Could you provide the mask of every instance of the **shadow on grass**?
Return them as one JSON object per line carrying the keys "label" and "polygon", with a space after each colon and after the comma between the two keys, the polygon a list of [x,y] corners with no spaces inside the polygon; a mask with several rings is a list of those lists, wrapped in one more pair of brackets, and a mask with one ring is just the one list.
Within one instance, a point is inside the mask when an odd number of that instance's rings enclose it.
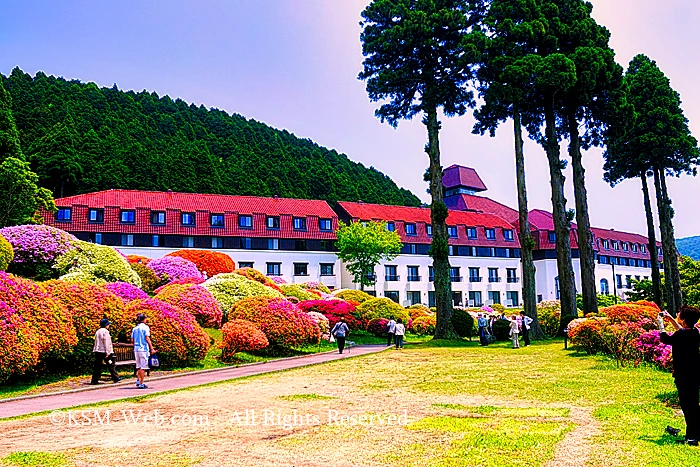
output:
{"label": "shadow on grass", "polygon": [[681,436],[674,437],[666,433],[657,438],[648,436],[641,436],[637,439],[646,442],[660,446],[675,446],[683,443],[683,437]]}
{"label": "shadow on grass", "polygon": [[677,390],[668,392],[660,393],[655,396],[655,399],[663,403],[665,406],[677,409],[681,409],[680,408]]}

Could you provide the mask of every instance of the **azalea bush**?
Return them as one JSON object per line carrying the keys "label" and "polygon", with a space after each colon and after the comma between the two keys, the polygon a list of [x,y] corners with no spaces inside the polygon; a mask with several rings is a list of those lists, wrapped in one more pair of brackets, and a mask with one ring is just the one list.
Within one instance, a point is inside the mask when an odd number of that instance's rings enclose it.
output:
{"label": "azalea bush", "polygon": [[269,277],[265,276],[262,272],[252,268],[240,268],[233,271],[236,274],[238,274],[250,280],[255,281],[271,288],[281,293],[282,292],[278,284]]}
{"label": "azalea bush", "polygon": [[154,271],[149,268],[146,263],[136,262],[134,263],[129,263],[132,269],[139,277],[141,281],[141,288],[148,293],[152,293],[165,282],[158,277]]}
{"label": "azalea bush", "polygon": [[202,284],[205,288],[211,292],[218,302],[222,310],[223,314],[222,322],[226,322],[230,310],[240,300],[253,297],[284,298],[283,294],[258,282],[247,279],[241,275],[232,273],[221,274],[209,279]]}
{"label": "azalea bush", "polygon": [[537,304],[537,315],[538,321],[543,331],[547,337],[555,337],[558,333],[561,314],[561,304],[559,300],[546,300]]}
{"label": "azalea bush", "polygon": [[113,293],[126,302],[134,300],[146,299],[149,298],[148,294],[141,289],[132,284],[124,282],[112,282],[104,285],[105,289]]}
{"label": "azalea bush", "polygon": [[[451,318],[451,322],[455,331],[459,336],[464,338],[466,337],[470,338],[476,335],[476,325],[475,320],[468,311],[460,308],[455,308]],[[415,328],[415,319],[413,325]]]}
{"label": "azalea bush", "polygon": [[601,308],[598,313],[608,317],[612,323],[633,322],[638,322],[644,319],[651,320],[655,320],[660,312],[660,310],[657,305],[651,302],[641,301],[643,302],[632,302]]}
{"label": "azalea bush", "polygon": [[136,264],[138,263],[146,265],[151,261],[151,258],[150,258],[140,255],[128,254],[130,255],[126,255],[126,257],[127,261],[131,264]]}
{"label": "azalea bush", "polygon": [[191,313],[202,327],[217,328],[221,327],[222,315],[222,311],[220,305],[210,291],[201,285],[185,284],[173,284],[165,287],[157,294],[155,298],[179,307]]}
{"label": "azalea bush", "polygon": [[324,284],[318,281],[307,281],[299,285],[304,288],[307,289],[314,290],[327,294],[331,294],[331,292],[329,288]]}
{"label": "azalea bush", "polygon": [[104,284],[110,282],[126,282],[141,287],[141,280],[139,276],[131,267],[125,257],[116,250],[108,246],[80,241],[74,242],[74,248],[59,257],[53,267],[62,274],[61,279],[66,281],[77,282],[87,282],[97,284]]}
{"label": "azalea bush", "polygon": [[9,265],[13,260],[14,256],[14,252],[11,244],[0,234],[0,271],[6,271]]}
{"label": "azalea bush", "polygon": [[644,360],[653,364],[666,371],[670,371],[672,367],[672,357],[671,346],[664,344],[660,341],[660,332],[657,330],[651,330],[641,334],[635,343],[636,348]]}
{"label": "azalea bush", "polygon": [[253,297],[241,300],[234,304],[229,314],[229,319],[244,319],[252,322],[264,332],[271,346],[288,348],[312,344],[317,344],[320,340],[320,329],[309,315],[301,311],[298,306],[282,298]]}
{"label": "azalea bush", "polygon": [[217,274],[224,273],[229,273],[235,271],[235,264],[232,258],[224,253],[208,250],[185,249],[168,254],[169,257],[180,257],[188,260],[195,264],[198,270],[206,277],[212,277]]}
{"label": "azalea bush", "polygon": [[317,312],[312,311],[307,313],[309,315],[319,328],[322,337],[329,335],[330,327],[329,319],[324,315]]}
{"label": "azalea bush", "polygon": [[416,304],[409,306],[406,310],[408,311],[410,318],[414,320],[419,317],[428,316],[433,314],[427,306],[420,304]]}
{"label": "azalea bush", "polygon": [[644,332],[643,321],[639,322],[625,322],[613,324],[604,327],[601,331],[601,337],[603,344],[603,351],[614,358],[619,366],[624,366],[628,361],[636,365],[642,360],[642,355],[637,347],[636,343]]}
{"label": "azalea bush", "polygon": [[343,289],[338,291],[334,291],[333,295],[341,299],[346,300],[352,300],[357,302],[361,304],[362,303],[367,300],[373,299],[374,297],[360,290]]}
{"label": "azalea bush", "polygon": [[264,333],[253,323],[249,321],[240,319],[236,319],[228,322],[221,328],[222,334],[222,340],[218,347],[222,349],[222,361],[230,361],[234,359],[236,353],[241,352],[256,352],[268,347],[269,343]]}
{"label": "azalea bush", "polygon": [[389,320],[384,318],[374,318],[368,322],[367,327],[367,331],[377,337],[386,337],[388,333],[388,326]]}
{"label": "azalea bush", "polygon": [[37,339],[33,327],[28,324],[16,310],[12,308],[4,301],[0,301],[0,384],[14,376],[22,375],[36,366],[39,360],[39,349],[36,343]]}
{"label": "azalea bush", "polygon": [[126,308],[127,314],[134,323],[139,312],[145,314],[148,319],[147,324],[150,328],[152,342],[163,364],[171,367],[192,365],[196,364],[205,357],[210,345],[210,339],[197,322],[192,314],[178,307],[156,299],[131,301]]}
{"label": "azalea bush", "polygon": [[371,319],[378,318],[385,318],[389,319],[394,318],[395,320],[402,319],[403,323],[408,323],[410,317],[407,311],[401,306],[390,299],[383,297],[379,298],[372,298],[361,303],[357,310],[364,321],[368,323]]}
{"label": "azalea bush", "polygon": [[163,281],[170,281],[189,278],[204,278],[193,262],[183,258],[174,256],[166,256],[161,258],[155,259],[149,262],[147,266],[150,269]]}
{"label": "azalea bush", "polygon": [[283,277],[279,276],[272,276],[270,277],[269,277],[274,283],[278,285],[283,284],[287,284],[287,282]]}
{"label": "azalea bush", "polygon": [[344,300],[310,300],[300,302],[299,307],[307,313],[316,312],[320,313],[327,317],[331,328],[339,321],[342,316],[350,330],[364,329],[365,327],[361,319],[358,318],[359,314],[356,310],[356,306]]}
{"label": "azalea bush", "polygon": [[604,343],[602,337],[603,328],[610,324],[607,318],[592,317],[592,318],[575,319],[568,324],[568,337],[573,347],[583,350],[590,355],[594,355],[604,350]]}
{"label": "azalea bush", "polygon": [[300,301],[313,300],[321,298],[320,293],[316,293],[312,290],[304,288],[300,285],[296,284],[283,284],[278,286],[282,293],[287,297],[296,297]]}
{"label": "azalea bush", "polygon": [[184,278],[182,279],[178,279],[167,283],[156,288],[155,287],[154,293],[157,294],[161,291],[166,287],[172,285],[177,285],[179,284],[184,285],[188,284],[195,285],[199,285],[205,282],[205,278]]}
{"label": "azalea bush", "polygon": [[7,270],[25,277],[35,277],[41,280],[58,277],[59,273],[52,268],[58,258],[73,249],[78,241],[74,236],[62,230],[45,225],[23,225],[19,226],[7,227],[0,229],[0,233],[12,246],[14,257]]}
{"label": "azalea bush", "polygon": [[436,321],[435,315],[428,316],[422,316],[415,319],[412,323],[412,332],[418,335],[434,335],[435,331]]}

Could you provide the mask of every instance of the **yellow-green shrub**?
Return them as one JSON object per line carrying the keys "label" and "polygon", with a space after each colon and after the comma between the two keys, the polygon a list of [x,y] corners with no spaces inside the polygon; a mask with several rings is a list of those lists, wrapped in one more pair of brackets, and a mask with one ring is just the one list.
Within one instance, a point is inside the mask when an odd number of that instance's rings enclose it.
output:
{"label": "yellow-green shrub", "polygon": [[100,285],[111,282],[126,282],[141,287],[141,280],[139,276],[132,268],[125,257],[112,247],[81,241],[74,242],[75,248],[60,256],[54,266],[62,275],[59,279],[70,282],[87,282]]}
{"label": "yellow-green shrub", "polygon": [[361,303],[357,310],[360,314],[364,322],[368,322],[375,318],[384,318],[388,319],[393,318],[397,320],[400,318],[404,323],[408,323],[409,317],[410,319],[408,312],[401,306],[388,298],[383,297],[379,298],[372,298]]}
{"label": "yellow-green shrub", "polygon": [[347,289],[345,290],[340,290],[332,294],[337,297],[347,301],[352,300],[357,302],[362,303],[367,300],[373,299],[374,297],[362,291],[358,290]]}
{"label": "yellow-green shrub", "polygon": [[14,252],[11,244],[0,234],[0,270],[5,271],[14,258]]}

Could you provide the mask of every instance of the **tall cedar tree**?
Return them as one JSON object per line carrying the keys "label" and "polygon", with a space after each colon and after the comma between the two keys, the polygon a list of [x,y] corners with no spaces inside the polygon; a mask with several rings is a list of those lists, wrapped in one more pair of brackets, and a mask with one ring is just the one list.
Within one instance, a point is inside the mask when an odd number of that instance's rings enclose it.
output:
{"label": "tall cedar tree", "polygon": [[[558,5],[557,21],[551,22],[553,32],[557,37],[560,51],[575,63],[577,81],[567,92],[561,104],[562,110],[560,117],[562,134],[569,137],[569,152],[572,162],[576,217],[582,288],[583,310],[585,314],[597,312],[597,288],[595,274],[595,256],[589,214],[581,149],[587,149],[593,145],[602,146],[604,132],[618,106],[625,105],[621,91],[623,70],[616,62],[614,52],[609,46],[610,33],[605,27],[598,25],[591,15],[593,8],[592,3],[582,0],[559,0]],[[579,135],[579,126],[583,127],[583,134]]]}
{"label": "tall cedar tree", "polygon": [[438,110],[447,116],[462,115],[474,104],[472,92],[467,87],[473,76],[472,68],[479,56],[471,42],[470,34],[481,18],[481,3],[474,5],[465,0],[374,0],[363,12],[361,40],[365,58],[359,78],[367,81],[366,88],[371,101],[387,101],[374,112],[377,117],[395,127],[401,119],[410,119],[420,113],[428,132],[428,142],[425,148],[430,161],[427,177],[431,199],[431,218],[433,237],[430,253],[433,259],[435,292],[437,316],[435,339],[456,337],[451,325],[452,303],[446,220],[448,211],[444,202],[443,174],[440,159]]}
{"label": "tall cedar tree", "polygon": [[514,127],[515,158],[519,216],[519,237],[521,248],[523,301],[525,314],[534,319],[530,330],[534,339],[544,338],[544,334],[537,319],[535,269],[533,258],[534,240],[531,233],[528,208],[521,119],[529,119],[529,113],[540,111],[529,107],[532,76],[534,72],[529,55],[535,52],[536,37],[545,30],[536,0],[493,0],[484,21],[487,29],[483,46],[484,54],[478,73],[479,91],[484,103],[475,113],[476,123],[473,132],[483,134],[488,131],[493,137],[500,122],[512,118]]}
{"label": "tall cedar tree", "polygon": [[9,93],[5,89],[0,80],[0,163],[11,157],[19,160],[24,161],[24,157],[20,145],[19,135],[12,113],[12,99]]}
{"label": "tall cedar tree", "polygon": [[[611,131],[607,144],[605,171],[607,180],[613,184],[625,178],[642,177],[643,191],[647,194],[646,178],[650,175],[654,177],[662,243],[667,306],[668,311],[675,315],[682,305],[682,296],[677,252],[672,221],[673,211],[666,184],[666,174],[678,176],[683,173],[696,175],[696,167],[700,161],[700,152],[697,146],[697,141],[690,133],[687,120],[682,113],[680,95],[671,88],[669,80],[652,60],[643,55],[638,55],[631,61],[625,76],[625,83],[628,94],[627,100],[634,108],[633,124],[628,127],[622,126]],[[651,216],[651,203],[645,199],[648,223],[653,228],[653,223],[649,223]],[[650,253],[653,261],[656,247],[650,242]],[[660,286],[654,291],[655,300],[660,294]]]}

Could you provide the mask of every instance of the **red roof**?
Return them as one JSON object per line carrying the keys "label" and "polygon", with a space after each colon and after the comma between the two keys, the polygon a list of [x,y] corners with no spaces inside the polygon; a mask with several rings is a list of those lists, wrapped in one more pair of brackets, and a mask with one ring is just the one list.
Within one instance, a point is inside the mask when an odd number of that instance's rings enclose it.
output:
{"label": "red roof", "polygon": [[517,210],[486,197],[463,194],[446,197],[445,202],[449,208],[457,210],[469,211],[473,211],[481,213],[493,214],[503,219],[512,224],[518,221],[519,214]]}
{"label": "red roof", "polygon": [[[611,229],[591,228],[596,240],[596,244],[599,254],[609,256],[634,258],[641,259],[650,259],[650,255],[648,249],[649,241],[647,237],[638,234],[618,231]],[[609,248],[605,249],[603,244],[603,240],[609,240]],[[618,241],[618,250],[614,249],[613,241]],[[660,253],[661,243],[657,241],[658,253]],[[641,245],[644,245],[646,251],[642,253]],[[636,245],[637,252],[634,252],[632,245]],[[623,243],[627,243],[627,250],[624,249]]]}
{"label": "red roof", "polygon": [[453,165],[445,169],[444,169],[442,182],[446,189],[462,186],[478,191],[483,191],[487,190],[486,186],[478,174],[475,169],[457,165]]}
{"label": "red roof", "polygon": [[[395,230],[401,236],[403,243],[432,243],[432,237],[428,236],[424,226],[431,224],[430,208],[395,206],[349,202],[339,202],[338,206],[354,221],[387,221],[396,223]],[[458,234],[457,238],[450,238],[449,242],[453,244],[479,246],[492,246],[518,248],[517,233],[512,225],[503,219],[492,214],[449,210],[447,225],[457,227]],[[478,232],[476,240],[467,238],[466,227],[476,227]],[[496,240],[486,240],[485,228],[496,229]],[[405,226],[412,223],[416,224],[416,235],[406,235]],[[514,241],[505,241],[503,230],[513,230]]]}

